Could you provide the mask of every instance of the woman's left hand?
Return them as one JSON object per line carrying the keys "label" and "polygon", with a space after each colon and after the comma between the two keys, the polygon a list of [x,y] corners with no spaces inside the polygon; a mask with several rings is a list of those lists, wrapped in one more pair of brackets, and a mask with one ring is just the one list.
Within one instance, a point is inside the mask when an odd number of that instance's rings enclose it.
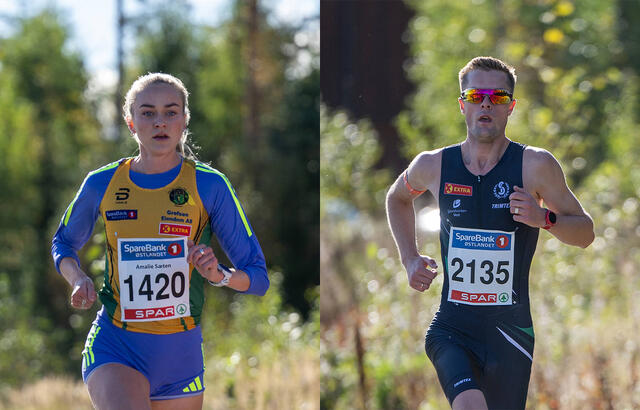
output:
{"label": "woman's left hand", "polygon": [[195,266],[199,273],[206,279],[212,282],[220,282],[225,277],[222,273],[218,271],[218,261],[212,249],[204,244],[200,244],[196,245],[192,240],[188,240],[188,252],[187,261]]}

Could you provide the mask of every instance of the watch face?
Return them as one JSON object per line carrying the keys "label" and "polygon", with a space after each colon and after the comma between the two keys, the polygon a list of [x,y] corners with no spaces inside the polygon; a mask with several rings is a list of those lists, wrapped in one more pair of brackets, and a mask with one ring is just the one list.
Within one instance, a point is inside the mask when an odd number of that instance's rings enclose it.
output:
{"label": "watch face", "polygon": [[550,220],[551,224],[555,224],[556,222],[556,215],[553,211],[549,211],[549,222]]}

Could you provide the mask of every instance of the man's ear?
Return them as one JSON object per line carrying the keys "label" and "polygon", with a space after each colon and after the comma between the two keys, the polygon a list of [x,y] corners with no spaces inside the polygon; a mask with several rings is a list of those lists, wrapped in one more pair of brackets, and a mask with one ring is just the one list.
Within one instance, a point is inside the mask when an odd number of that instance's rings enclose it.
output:
{"label": "man's ear", "polygon": [[516,100],[514,99],[510,104],[508,111],[508,115],[512,115],[511,114],[516,104]]}
{"label": "man's ear", "polygon": [[458,101],[460,106],[460,110],[462,114],[466,113],[464,111],[464,101],[460,98],[458,98]]}

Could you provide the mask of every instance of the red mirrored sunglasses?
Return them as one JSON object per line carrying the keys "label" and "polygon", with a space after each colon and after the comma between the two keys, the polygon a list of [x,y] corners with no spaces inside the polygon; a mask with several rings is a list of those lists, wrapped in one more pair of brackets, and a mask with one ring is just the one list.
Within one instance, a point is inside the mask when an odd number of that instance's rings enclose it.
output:
{"label": "red mirrored sunglasses", "polygon": [[485,89],[470,88],[463,90],[460,97],[463,101],[468,102],[475,104],[481,103],[483,100],[485,95],[489,97],[490,101],[494,104],[507,104],[511,102],[513,98],[513,94],[507,90],[503,89]]}

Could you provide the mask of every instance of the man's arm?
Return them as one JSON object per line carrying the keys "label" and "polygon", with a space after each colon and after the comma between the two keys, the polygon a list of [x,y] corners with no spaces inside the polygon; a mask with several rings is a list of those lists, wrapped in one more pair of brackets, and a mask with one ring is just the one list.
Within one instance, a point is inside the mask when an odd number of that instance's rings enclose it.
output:
{"label": "man's arm", "polygon": [[407,169],[394,182],[387,193],[386,204],[387,217],[391,231],[399,252],[401,260],[407,272],[410,286],[415,289],[421,291],[428,289],[431,282],[436,275],[437,264],[432,258],[420,255],[416,242],[414,200],[423,193],[429,190],[437,196],[440,176],[441,151],[422,153],[415,158]]}
{"label": "man's arm", "polygon": [[548,151],[536,148],[528,147],[525,151],[523,161],[523,177],[524,189],[528,192],[517,192],[511,195],[513,213],[513,204],[525,194],[535,201],[525,204],[520,215],[514,215],[514,220],[536,227],[546,226],[545,213],[542,203],[550,210],[556,213],[557,219],[556,224],[548,230],[561,241],[567,244],[586,248],[594,239],[594,224],[589,214],[585,212],[581,205],[566,183],[565,176],[558,161]]}

